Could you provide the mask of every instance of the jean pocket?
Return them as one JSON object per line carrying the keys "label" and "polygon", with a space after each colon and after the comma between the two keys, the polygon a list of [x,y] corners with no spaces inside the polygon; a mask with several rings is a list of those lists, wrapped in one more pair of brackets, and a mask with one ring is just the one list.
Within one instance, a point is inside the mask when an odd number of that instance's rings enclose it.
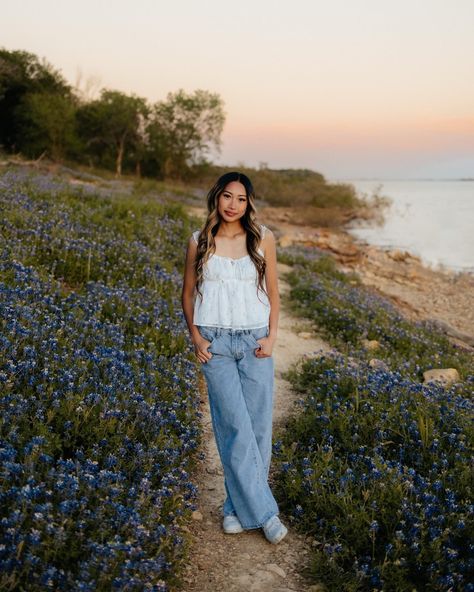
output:
{"label": "jean pocket", "polygon": [[252,340],[256,345],[258,347],[260,347],[260,342],[259,344],[258,340],[268,336],[269,332],[268,328],[266,327],[262,327],[264,328],[260,328],[252,330],[250,334],[249,334]]}
{"label": "jean pocket", "polygon": [[207,328],[203,326],[199,326],[199,332],[203,338],[207,340],[212,344],[216,337],[215,333]]}
{"label": "jean pocket", "polygon": [[258,348],[262,345],[257,341],[257,339],[254,335],[250,334],[249,335],[252,349],[253,348]]}

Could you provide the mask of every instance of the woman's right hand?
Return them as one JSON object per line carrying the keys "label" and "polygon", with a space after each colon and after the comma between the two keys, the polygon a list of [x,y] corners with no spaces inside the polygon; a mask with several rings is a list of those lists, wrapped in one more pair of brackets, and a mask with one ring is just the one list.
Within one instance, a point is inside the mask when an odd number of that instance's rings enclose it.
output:
{"label": "woman's right hand", "polygon": [[207,349],[212,343],[205,338],[201,337],[194,341],[195,354],[201,363],[205,363],[212,358],[212,353]]}

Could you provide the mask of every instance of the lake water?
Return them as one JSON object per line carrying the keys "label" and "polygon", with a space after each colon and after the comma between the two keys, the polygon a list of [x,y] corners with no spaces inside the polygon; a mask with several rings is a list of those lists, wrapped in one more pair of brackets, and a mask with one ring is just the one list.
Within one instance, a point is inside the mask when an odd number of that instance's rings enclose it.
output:
{"label": "lake water", "polygon": [[366,193],[370,198],[375,188],[381,186],[379,193],[390,198],[392,203],[385,211],[385,222],[380,226],[372,226],[367,223],[359,223],[350,230],[351,234],[371,244],[387,248],[398,248],[419,256],[427,264],[433,267],[445,266],[454,270],[474,272],[474,181],[438,180],[392,180],[388,181],[372,180],[343,180],[354,185],[358,193]]}

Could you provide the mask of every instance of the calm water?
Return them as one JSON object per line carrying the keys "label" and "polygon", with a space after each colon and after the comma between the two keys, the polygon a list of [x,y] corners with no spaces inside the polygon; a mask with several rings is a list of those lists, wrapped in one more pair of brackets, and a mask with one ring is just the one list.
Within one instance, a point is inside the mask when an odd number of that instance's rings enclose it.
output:
{"label": "calm water", "polygon": [[353,184],[358,192],[370,196],[378,185],[382,185],[379,193],[390,198],[393,202],[385,212],[385,223],[381,226],[370,227],[367,223],[351,228],[351,233],[355,236],[377,246],[406,250],[421,257],[424,262],[434,267],[442,265],[455,270],[474,272],[474,181],[447,181],[411,180],[401,181],[355,180],[349,182]]}

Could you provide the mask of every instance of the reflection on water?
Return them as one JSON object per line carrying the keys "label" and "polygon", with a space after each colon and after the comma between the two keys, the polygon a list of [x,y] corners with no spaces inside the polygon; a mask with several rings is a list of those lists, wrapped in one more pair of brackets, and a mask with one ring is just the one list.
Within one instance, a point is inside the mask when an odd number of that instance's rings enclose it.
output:
{"label": "reflection on water", "polygon": [[380,226],[371,226],[366,222],[356,222],[350,229],[351,234],[372,244],[384,247],[403,249],[421,257],[424,262],[435,267],[442,265],[458,271],[474,271],[474,182],[464,181],[401,181],[356,180],[347,182],[352,183],[359,193],[365,193],[370,197],[376,188],[380,188],[379,193],[390,198],[393,202],[385,211],[385,222]]}

